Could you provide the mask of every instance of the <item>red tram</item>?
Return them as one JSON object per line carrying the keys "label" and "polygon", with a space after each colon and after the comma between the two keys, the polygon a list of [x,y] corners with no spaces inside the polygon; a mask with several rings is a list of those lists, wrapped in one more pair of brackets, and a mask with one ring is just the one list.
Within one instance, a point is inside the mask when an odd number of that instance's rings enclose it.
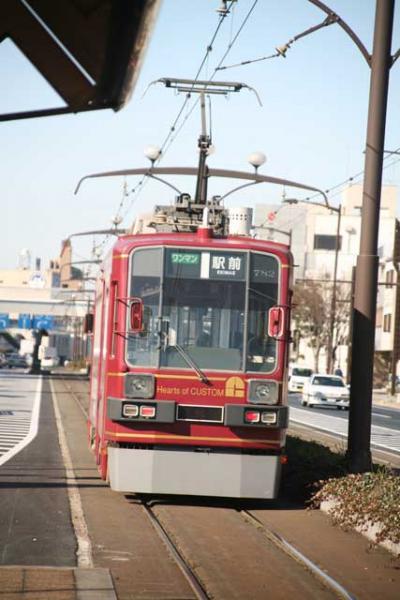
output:
{"label": "red tram", "polygon": [[173,207],[157,212],[150,232],[120,236],[104,263],[96,295],[90,403],[90,437],[102,477],[109,480],[112,489],[125,492],[184,494],[249,498],[272,498],[277,495],[288,420],[287,393],[287,370],[292,259],[288,246],[243,235],[230,235],[227,229],[226,211],[216,201],[205,209],[180,196]]}

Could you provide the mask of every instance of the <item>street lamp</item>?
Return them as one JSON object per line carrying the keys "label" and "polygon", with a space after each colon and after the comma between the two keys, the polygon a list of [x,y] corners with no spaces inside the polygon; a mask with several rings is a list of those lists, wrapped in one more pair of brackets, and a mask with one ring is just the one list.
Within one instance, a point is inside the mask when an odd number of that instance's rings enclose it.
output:
{"label": "street lamp", "polygon": [[295,204],[301,203],[315,205],[327,209],[336,213],[337,215],[337,226],[335,240],[335,250],[333,276],[333,282],[331,300],[329,322],[328,344],[327,361],[327,372],[331,374],[333,366],[333,343],[336,315],[336,303],[337,281],[338,258],[340,247],[340,237],[341,215],[341,204],[339,207],[335,207],[328,204],[324,204],[311,201],[301,200],[294,198],[287,198],[283,195],[282,203]]}

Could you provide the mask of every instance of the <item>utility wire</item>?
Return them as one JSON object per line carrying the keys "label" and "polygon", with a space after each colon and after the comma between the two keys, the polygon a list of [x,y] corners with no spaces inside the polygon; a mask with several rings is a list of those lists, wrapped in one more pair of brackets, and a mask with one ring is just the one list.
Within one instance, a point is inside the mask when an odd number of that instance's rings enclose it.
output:
{"label": "utility wire", "polygon": [[[325,190],[326,195],[331,194],[330,198],[334,198],[341,193],[343,187],[347,184],[351,184],[355,182],[359,179],[364,175],[364,170],[358,172],[354,175],[344,180],[328,189]],[[390,162],[384,165],[382,169],[386,169],[400,162],[400,158],[394,159]],[[318,194],[314,194],[305,198],[306,202],[312,200],[318,196]],[[383,157],[383,161],[390,159],[392,155],[388,155]],[[400,152],[400,147],[399,147],[393,152]],[[335,190],[337,193],[332,194]]]}

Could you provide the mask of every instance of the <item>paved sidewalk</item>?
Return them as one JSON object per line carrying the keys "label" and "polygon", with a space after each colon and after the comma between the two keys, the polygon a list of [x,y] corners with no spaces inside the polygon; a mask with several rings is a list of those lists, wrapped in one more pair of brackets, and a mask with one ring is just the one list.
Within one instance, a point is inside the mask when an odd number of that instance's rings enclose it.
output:
{"label": "paved sidewalk", "polygon": [[396,408],[400,409],[400,393],[396,393],[396,395],[392,396],[384,390],[373,390],[373,404],[385,406],[396,409]]}
{"label": "paved sidewalk", "polygon": [[24,600],[117,600],[112,580],[108,569],[96,568],[74,568],[20,567],[0,567],[0,594],[2,600],[16,600],[20,598]]}

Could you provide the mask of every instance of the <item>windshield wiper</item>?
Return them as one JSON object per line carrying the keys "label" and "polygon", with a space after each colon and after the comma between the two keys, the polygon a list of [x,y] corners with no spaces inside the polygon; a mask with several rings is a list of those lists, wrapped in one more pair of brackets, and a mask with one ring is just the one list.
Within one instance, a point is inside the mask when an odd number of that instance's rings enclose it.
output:
{"label": "windshield wiper", "polygon": [[206,384],[209,385],[210,382],[206,376],[185,350],[178,344],[172,344],[169,346],[175,348],[189,366],[194,369],[198,376],[201,381]]}

